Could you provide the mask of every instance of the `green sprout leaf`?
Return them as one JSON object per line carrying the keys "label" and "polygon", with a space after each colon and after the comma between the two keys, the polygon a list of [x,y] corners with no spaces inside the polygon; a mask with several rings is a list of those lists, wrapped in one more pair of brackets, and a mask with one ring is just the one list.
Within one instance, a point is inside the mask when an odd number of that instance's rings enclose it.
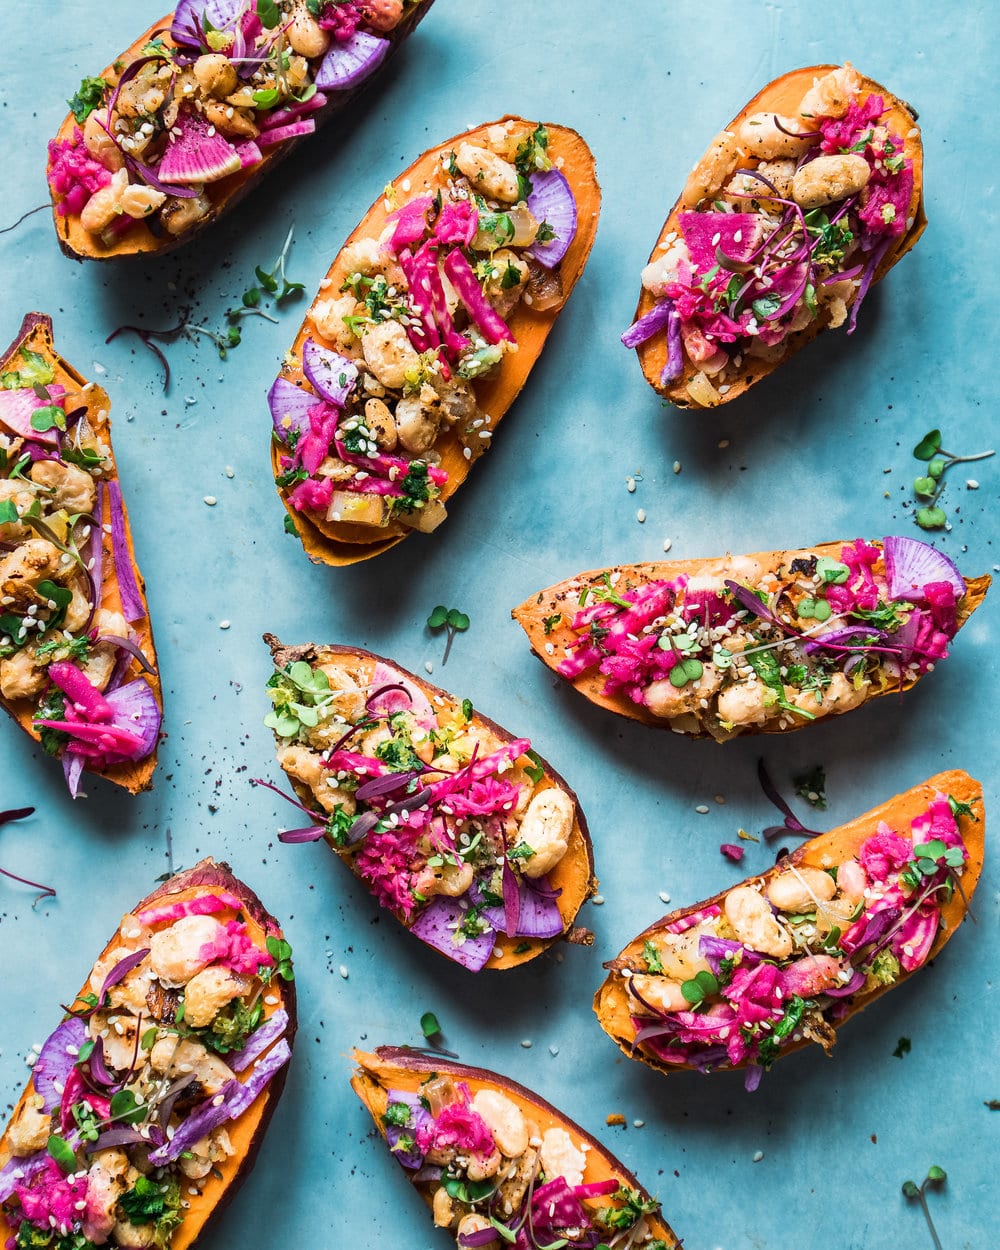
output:
{"label": "green sprout leaf", "polygon": [[426,1039],[432,1039],[441,1036],[442,1032],[439,1022],[436,1016],[433,1012],[428,1011],[422,1014],[420,1022],[423,1035]]}
{"label": "green sprout leaf", "polygon": [[74,1150],[65,1139],[57,1135],[49,1135],[46,1148],[49,1155],[56,1163],[63,1173],[68,1174],[76,1169],[76,1158]]}
{"label": "green sprout leaf", "polygon": [[448,609],[443,605],[437,605],[427,619],[427,624],[429,628],[434,629],[440,628],[446,624],[448,616]]}
{"label": "green sprout leaf", "polygon": [[942,508],[935,506],[933,507],[922,507],[916,511],[915,518],[917,525],[924,530],[935,530],[944,528],[947,522],[947,516]]}
{"label": "green sprout leaf", "polygon": [[922,438],[914,448],[913,455],[917,460],[928,461],[934,457],[941,447],[941,430],[933,429]]}
{"label": "green sprout leaf", "polygon": [[703,662],[695,658],[685,658],[671,668],[669,675],[669,680],[674,687],[681,688],[690,682],[696,682],[702,677],[704,670]]}
{"label": "green sprout leaf", "polygon": [[932,498],[937,488],[936,483],[931,477],[920,476],[914,479],[913,485],[914,493],[918,496],[924,498]]}

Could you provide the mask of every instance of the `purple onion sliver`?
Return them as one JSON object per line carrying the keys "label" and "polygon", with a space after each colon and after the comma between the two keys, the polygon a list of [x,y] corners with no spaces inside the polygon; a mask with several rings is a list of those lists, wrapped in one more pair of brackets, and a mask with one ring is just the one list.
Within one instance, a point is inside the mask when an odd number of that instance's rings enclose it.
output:
{"label": "purple onion sliver", "polygon": [[117,648],[127,652],[138,662],[145,672],[153,675],[157,672],[156,668],[148,659],[137,644],[130,639],[117,635],[98,635],[95,641],[99,643],[104,642],[110,643]]}
{"label": "purple onion sliver", "polygon": [[492,1224],[473,1232],[460,1234],[458,1238],[458,1244],[463,1247],[475,1247],[491,1245],[498,1241],[498,1233]]}
{"label": "purple onion sliver", "polygon": [[310,338],[305,341],[302,351],[302,366],[306,377],[319,396],[338,407],[343,407],[358,377],[357,365],[351,360],[323,346]]}
{"label": "purple onion sliver", "polygon": [[859,991],[866,982],[865,974],[859,969],[855,969],[851,979],[843,985],[824,989],[822,992],[829,997],[836,998],[842,998],[847,997]]}
{"label": "purple onion sliver", "polygon": [[456,932],[466,914],[457,899],[437,895],[420,914],[410,928],[415,937],[472,972],[479,972],[488,961],[494,948],[495,933],[492,928],[473,937],[467,937],[458,945],[455,941]]}
{"label": "purple onion sliver", "polygon": [[562,892],[545,888],[535,889],[533,883],[528,880],[522,880],[519,884],[519,913],[514,936],[544,939],[550,939],[561,935],[565,926],[556,900]]}
{"label": "purple onion sliver", "polygon": [[104,1057],[103,1039],[98,1036],[88,1059],[91,1077],[97,1084],[107,1087],[118,1086],[120,1083],[106,1065]]}
{"label": "purple onion sliver", "polygon": [[507,936],[512,938],[517,934],[520,915],[521,898],[517,880],[509,863],[505,858],[503,865],[502,874],[502,889],[504,905],[504,931]]}
{"label": "purple onion sliver", "polygon": [[284,1008],[280,1008],[264,1021],[259,1026],[249,1037],[243,1049],[237,1052],[232,1052],[227,1058],[228,1065],[235,1072],[243,1071],[251,1062],[286,1031],[289,1020],[288,1013]]}
{"label": "purple onion sliver", "polygon": [[284,844],[303,844],[321,840],[325,836],[326,830],[325,825],[315,825],[306,827],[300,827],[295,829],[283,830],[278,833],[278,840]]}
{"label": "purple onion sliver", "polygon": [[621,335],[621,342],[628,348],[634,348],[651,338],[668,325],[669,318],[674,306],[672,300],[666,299],[656,305]]}
{"label": "purple onion sliver", "polygon": [[84,756],[64,753],[62,757],[61,762],[68,790],[72,798],[76,799],[80,792],[80,785],[84,764]]}
{"label": "purple onion sliver", "polygon": [[119,483],[113,479],[107,483],[109,504],[113,556],[124,616],[131,623],[146,616],[146,609],[136,583],[125,530],[124,507]]}
{"label": "purple onion sliver", "polygon": [[759,1087],[763,1074],[763,1068],[758,1064],[750,1064],[746,1069],[744,1087],[747,1092],[754,1092]]}
{"label": "purple onion sliver", "polygon": [[416,771],[405,771],[386,774],[372,779],[359,786],[356,792],[356,799],[365,803],[372,798],[383,796],[404,787],[419,777],[420,773]]}
{"label": "purple onion sliver", "polygon": [[856,327],[857,317],[862,303],[872,283],[876,271],[884,256],[893,240],[891,237],[885,240],[871,255],[865,267],[856,298],[852,306],[847,331],[848,335],[852,334]]}
{"label": "purple onion sliver", "polygon": [[679,378],[683,372],[683,356],[682,339],[680,326],[681,320],[679,314],[672,307],[667,325],[668,359],[661,373],[661,384],[665,385]]}
{"label": "purple onion sliver", "polygon": [[143,948],[133,952],[118,962],[108,973],[102,985],[98,998],[98,1006],[103,1006],[107,992],[114,986],[120,982],[150,954],[149,948]]}
{"label": "purple onion sliver", "polygon": [[111,1148],[126,1146],[142,1143],[147,1145],[147,1140],[138,1129],[124,1124],[107,1130],[101,1133],[89,1149],[89,1153],[94,1153]]}
{"label": "purple onion sliver", "polygon": [[156,1117],[160,1125],[165,1128],[169,1123],[173,1109],[181,1093],[196,1079],[192,1072],[181,1076],[170,1085],[156,1106]]}

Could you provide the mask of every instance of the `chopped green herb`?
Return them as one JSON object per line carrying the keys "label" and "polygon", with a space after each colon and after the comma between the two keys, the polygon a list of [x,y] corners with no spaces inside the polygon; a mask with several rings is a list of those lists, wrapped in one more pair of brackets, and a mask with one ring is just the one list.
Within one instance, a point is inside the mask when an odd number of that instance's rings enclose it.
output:
{"label": "chopped green herb", "polygon": [[533,767],[526,767],[525,772],[536,785],[541,781],[545,774],[545,769],[544,762],[539,754],[531,748],[526,753],[528,758],[532,761]]}
{"label": "chopped green herb", "polygon": [[420,1021],[422,1032],[425,1038],[431,1039],[442,1034],[441,1027],[436,1016],[433,1012],[428,1011],[423,1014]]}
{"label": "chopped green herb", "polygon": [[57,1135],[49,1135],[47,1143],[47,1152],[65,1175],[76,1169],[76,1158],[74,1150],[65,1139]]}
{"label": "chopped green herb", "polygon": [[647,939],[644,943],[642,957],[646,965],[647,971],[652,974],[662,974],[664,970],[660,954],[658,948],[651,940]]}
{"label": "chopped green herb", "polygon": [[108,82],[101,77],[84,77],[78,89],[71,99],[67,101],[76,121],[82,124],[92,112],[101,106],[104,100],[105,93],[109,86]]}
{"label": "chopped green herb", "polygon": [[557,613],[544,618],[543,623],[543,627],[545,635],[549,635],[552,631],[562,620],[562,613]]}
{"label": "chopped green herb", "polygon": [[463,717],[467,723],[472,720],[474,710],[472,700],[466,698],[462,700],[461,709]]}
{"label": "chopped green herb", "polygon": [[814,807],[821,810],[826,810],[826,804],[825,786],[826,782],[825,771],[820,764],[813,768],[792,778],[796,789],[796,793]]}
{"label": "chopped green herb", "polygon": [[911,1040],[905,1036],[899,1038],[896,1047],[892,1053],[894,1057],[902,1059],[906,1054],[910,1053],[912,1047]]}

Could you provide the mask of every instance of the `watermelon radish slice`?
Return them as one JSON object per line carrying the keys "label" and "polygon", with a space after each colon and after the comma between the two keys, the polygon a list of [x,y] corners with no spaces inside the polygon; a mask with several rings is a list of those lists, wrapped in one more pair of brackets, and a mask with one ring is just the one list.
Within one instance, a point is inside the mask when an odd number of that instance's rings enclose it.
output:
{"label": "watermelon radish slice", "polygon": [[242,169],[243,163],[239,151],[198,114],[188,113],[178,118],[175,129],[180,131],[179,136],[172,138],[165,151],[156,174],[161,181],[182,184],[207,183],[217,181]]}
{"label": "watermelon radish slice", "polygon": [[753,213],[685,212],[678,215],[681,231],[695,268],[701,273],[705,273],[718,263],[716,247],[728,258],[738,263],[747,263],[753,256],[764,237],[764,228],[760,216]]}
{"label": "watermelon radish slice", "polygon": [[301,436],[311,428],[307,411],[317,403],[316,395],[298,386],[280,374],[267,394],[275,433],[282,442],[286,444],[290,432],[297,431]]}
{"label": "watermelon radish slice", "polygon": [[206,17],[214,29],[231,29],[247,8],[246,0],[180,0],[175,9],[171,26],[171,36],[175,42],[182,46],[201,48],[204,30],[203,21]]}
{"label": "watermelon radish slice", "polygon": [[351,38],[343,42],[334,42],[321,63],[315,77],[315,86],[321,91],[344,89],[354,86],[372,73],[382,62],[390,48],[390,41],[358,29]]}
{"label": "watermelon radish slice", "polygon": [[310,338],[305,341],[302,352],[303,369],[307,379],[319,395],[333,405],[343,408],[358,376],[357,366],[353,361],[326,348]]}
{"label": "watermelon radish slice", "polygon": [[[46,431],[35,430],[31,425],[31,417],[34,412],[46,405],[31,388],[18,388],[13,390],[0,390],[0,424],[25,439],[54,448],[58,446],[60,431],[54,427]],[[60,385],[52,384],[47,388],[51,404],[59,404],[66,390]]]}
{"label": "watermelon radish slice", "polygon": [[537,242],[525,250],[547,269],[552,269],[563,259],[576,233],[577,227],[577,212],[575,199],[569,183],[564,174],[557,169],[531,174],[532,190],[527,199],[527,206],[537,220],[549,224],[555,236],[547,242]]}

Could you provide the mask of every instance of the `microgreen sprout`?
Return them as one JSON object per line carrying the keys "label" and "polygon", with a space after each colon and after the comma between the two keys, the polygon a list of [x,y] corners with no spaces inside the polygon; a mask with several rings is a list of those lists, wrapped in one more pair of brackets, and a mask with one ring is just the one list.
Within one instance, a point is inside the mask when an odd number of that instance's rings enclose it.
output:
{"label": "microgreen sprout", "polygon": [[291,961],[292,949],[289,943],[272,935],[268,935],[266,939],[266,947],[274,962],[274,968],[265,970],[273,976],[277,976],[286,981],[294,981],[294,973]]}
{"label": "microgreen sprout", "polygon": [[193,341],[199,336],[208,339],[217,349],[220,359],[226,359],[230,350],[241,344],[242,335],[238,323],[244,316],[257,315],[273,323],[278,321],[262,304],[269,297],[277,307],[287,298],[304,290],[304,284],[290,281],[284,271],[293,236],[294,225],[289,228],[281,251],[269,271],[257,265],[254,272],[258,285],[250,285],[242,294],[239,305],[226,311],[227,325],[219,331],[190,321],[190,307],[183,309],[178,324],[162,330],[133,325],[121,325],[104,340],[109,343],[123,333],[134,334],[157,358],[163,368],[163,391],[168,392],[171,376],[169,362],[159,343],[173,343],[182,336]]}
{"label": "microgreen sprout", "polygon": [[789,833],[806,837],[815,836],[822,831],[809,829],[802,824],[779,793],[766,770],[763,760],[759,760],[757,770],[759,782],[766,796],[784,815],[784,824],[767,827],[762,832],[762,836],[768,841],[777,836],[783,836]]}
{"label": "microgreen sprout", "polygon": [[437,605],[427,619],[427,627],[436,632],[443,627],[447,629],[447,640],[442,662],[442,667],[447,662],[456,632],[464,632],[469,628],[470,622],[469,616],[457,609],[448,608],[443,605]]}
{"label": "microgreen sprout", "polygon": [[913,491],[920,504],[914,515],[915,522],[921,529],[934,530],[945,528],[948,514],[937,503],[944,487],[944,477],[947,470],[955,464],[974,462],[994,456],[996,451],[990,450],[967,456],[952,454],[941,447],[941,430],[933,429],[926,434],[915,447],[913,451],[914,458],[927,464],[926,474],[914,478]]}
{"label": "microgreen sprout", "polygon": [[811,806],[820,810],[825,810],[827,805],[825,791],[826,778],[824,769],[820,764],[813,768],[793,777],[793,783],[796,788],[796,794],[807,801]]}
{"label": "microgreen sprout", "polygon": [[[56,897],[56,890],[52,888],[22,877],[0,867],[0,874],[10,879],[37,889],[42,892],[35,898],[33,905],[43,897]],[[26,818],[34,813],[35,807],[22,808],[0,811],[0,825]]]}
{"label": "microgreen sprout", "polygon": [[941,1243],[932,1220],[926,1199],[926,1189],[928,1185],[936,1186],[943,1185],[947,1178],[945,1170],[936,1165],[931,1165],[923,1182],[918,1187],[913,1180],[906,1180],[902,1186],[902,1191],[907,1199],[915,1199],[919,1201],[934,1244],[935,1250],[944,1250]]}

